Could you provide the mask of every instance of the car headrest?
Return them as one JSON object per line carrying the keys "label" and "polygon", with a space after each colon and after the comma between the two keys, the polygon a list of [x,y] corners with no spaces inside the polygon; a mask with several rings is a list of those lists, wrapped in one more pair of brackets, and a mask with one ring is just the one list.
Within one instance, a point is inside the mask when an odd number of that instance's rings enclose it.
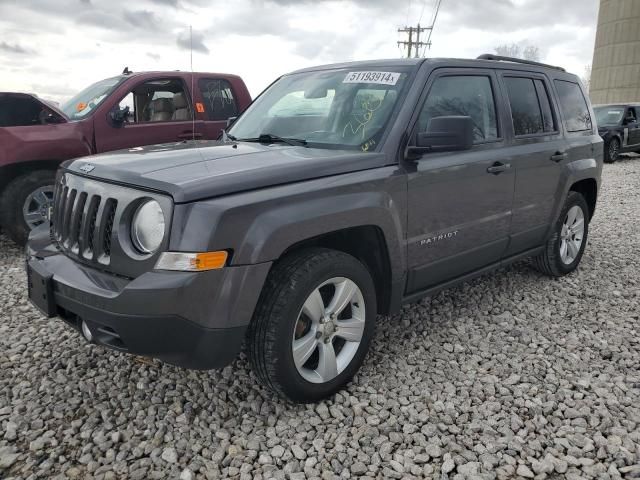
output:
{"label": "car headrest", "polygon": [[181,92],[179,93],[174,94],[173,100],[173,104],[176,110],[177,109],[187,108],[188,105],[186,97],[184,93]]}

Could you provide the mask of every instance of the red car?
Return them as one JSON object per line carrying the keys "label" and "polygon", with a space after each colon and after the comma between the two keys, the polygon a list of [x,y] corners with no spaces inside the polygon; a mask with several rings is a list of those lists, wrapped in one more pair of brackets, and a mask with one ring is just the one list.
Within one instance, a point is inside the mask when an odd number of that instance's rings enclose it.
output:
{"label": "red car", "polygon": [[250,95],[242,79],[235,75],[210,73],[170,72],[153,72],[131,73],[126,68],[123,74],[100,81],[90,86],[59,107],[48,103],[33,95],[16,93],[0,93],[0,226],[17,243],[24,244],[30,230],[48,220],[48,214],[52,199],[55,171],[61,162],[68,159],[109,151],[147,145],[198,139],[217,139],[229,118],[236,116],[251,103]]}

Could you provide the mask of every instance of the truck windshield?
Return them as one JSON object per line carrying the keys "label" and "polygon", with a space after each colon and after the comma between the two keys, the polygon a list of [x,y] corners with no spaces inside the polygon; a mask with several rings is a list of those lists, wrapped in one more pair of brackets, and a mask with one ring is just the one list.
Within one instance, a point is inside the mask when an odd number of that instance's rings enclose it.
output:
{"label": "truck windshield", "polygon": [[287,139],[311,147],[341,149],[359,149],[363,151],[375,150],[390,125],[390,120],[408,83],[409,69],[395,66],[386,68],[380,67],[370,70],[344,69],[298,73],[282,77],[262,94],[237,121],[228,134],[239,141],[262,141],[275,139],[287,143]]}
{"label": "truck windshield", "polygon": [[117,76],[100,81],[86,88],[65,103],[60,106],[61,110],[72,120],[79,120],[87,116],[95,110],[115,89],[126,77],[122,76]]}
{"label": "truck windshield", "polygon": [[596,120],[598,125],[618,125],[622,121],[624,113],[624,108],[620,107],[609,107],[605,106],[603,107],[595,107],[594,109]]}

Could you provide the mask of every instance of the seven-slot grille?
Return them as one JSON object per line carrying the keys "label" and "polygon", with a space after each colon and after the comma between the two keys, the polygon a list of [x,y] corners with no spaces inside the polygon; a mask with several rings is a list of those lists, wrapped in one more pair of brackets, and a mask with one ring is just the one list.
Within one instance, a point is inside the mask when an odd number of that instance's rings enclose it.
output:
{"label": "seven-slot grille", "polygon": [[104,198],[99,195],[69,186],[59,182],[56,186],[54,198],[54,206],[51,220],[53,238],[63,250],[67,251],[87,260],[108,264],[111,256],[111,240],[118,201],[113,198]]}

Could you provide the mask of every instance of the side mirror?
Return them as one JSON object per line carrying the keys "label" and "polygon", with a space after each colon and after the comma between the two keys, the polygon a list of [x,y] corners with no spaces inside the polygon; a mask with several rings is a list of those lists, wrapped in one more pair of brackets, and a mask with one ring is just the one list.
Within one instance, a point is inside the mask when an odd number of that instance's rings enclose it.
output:
{"label": "side mirror", "polygon": [[468,150],[472,148],[474,140],[474,129],[473,120],[468,116],[444,116],[431,118],[427,127],[427,131],[418,133],[416,137],[415,146],[409,147],[409,153],[420,154],[431,152],[438,152],[459,151]]}
{"label": "side mirror", "polygon": [[110,112],[110,118],[113,125],[117,127],[122,127],[125,122],[128,118],[131,109],[127,106],[122,109],[115,109]]}
{"label": "side mirror", "polygon": [[234,117],[229,117],[226,122],[226,126],[227,130],[230,126],[232,126],[235,121],[236,121],[238,117],[236,116],[232,116]]}
{"label": "side mirror", "polygon": [[61,123],[61,119],[58,115],[54,113],[49,111],[43,110],[39,115],[39,120],[41,124],[56,124]]}

